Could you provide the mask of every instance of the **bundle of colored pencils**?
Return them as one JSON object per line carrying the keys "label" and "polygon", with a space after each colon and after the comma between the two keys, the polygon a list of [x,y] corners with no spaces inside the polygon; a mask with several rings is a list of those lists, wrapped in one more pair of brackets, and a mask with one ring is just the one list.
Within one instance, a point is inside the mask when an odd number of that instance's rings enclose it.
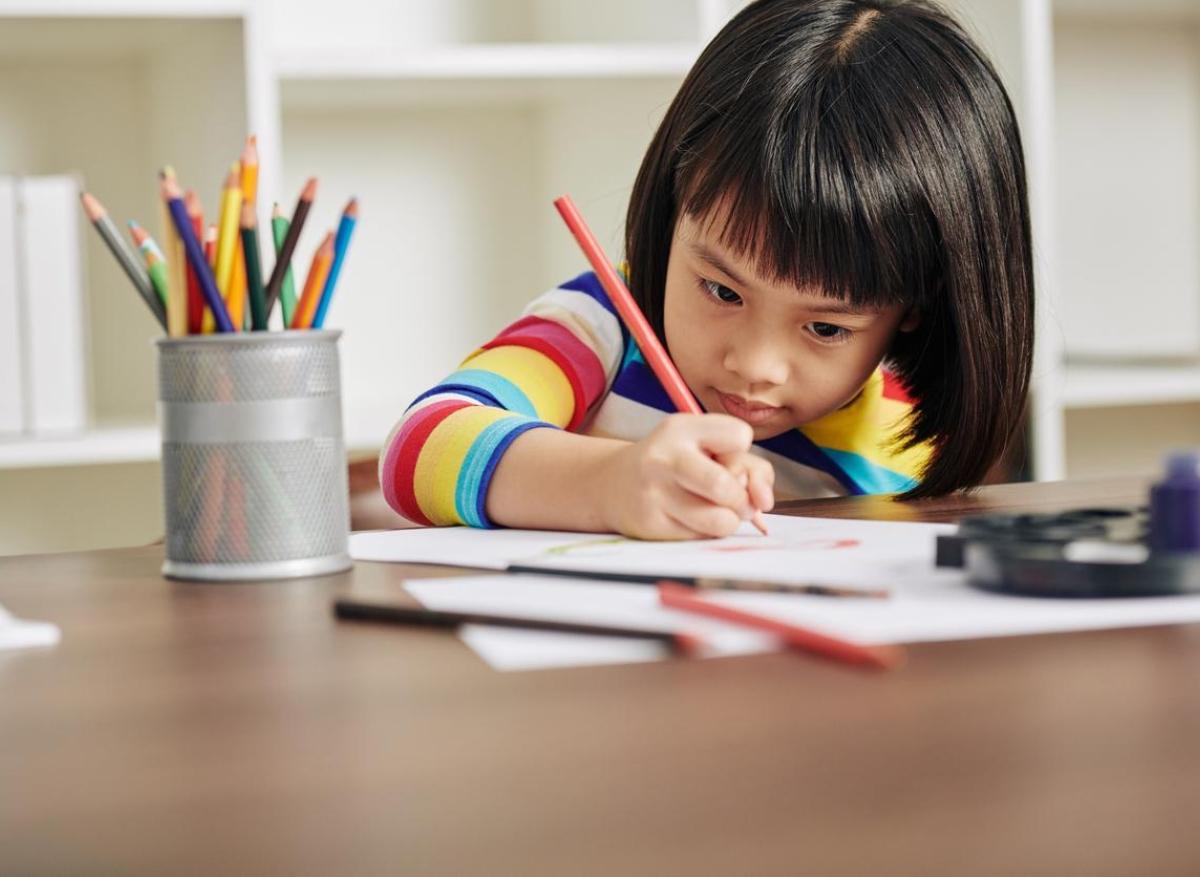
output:
{"label": "bundle of colored pencils", "polygon": [[162,203],[162,247],[135,220],[128,223],[129,234],[141,258],[120,235],[102,203],[88,192],[80,193],[84,211],[161,327],[172,337],[206,333],[268,330],[274,305],[279,301],[284,329],[322,329],[342,268],[358,216],[357,200],[352,198],[344,209],[337,229],[326,234],[314,254],[298,300],[291,262],[317,190],[317,178],[307,179],[290,220],[275,203],[271,215],[271,233],[275,260],[270,274],[264,276],[257,221],[258,152],[256,138],[250,135],[238,161],[233,164],[223,183],[217,223],[206,226],[202,204],[194,191],[182,189],[171,166],[159,172]]}

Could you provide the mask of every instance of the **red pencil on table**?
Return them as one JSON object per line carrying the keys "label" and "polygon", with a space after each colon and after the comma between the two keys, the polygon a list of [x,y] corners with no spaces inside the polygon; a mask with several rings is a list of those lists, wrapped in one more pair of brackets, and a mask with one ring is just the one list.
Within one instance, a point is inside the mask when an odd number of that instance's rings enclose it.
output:
{"label": "red pencil on table", "polygon": [[[699,414],[705,413],[690,391],[618,273],[608,261],[598,241],[589,229],[570,196],[565,194],[554,201],[555,206],[580,246],[613,304],[633,336],[646,361],[679,412]],[[756,511],[752,518],[753,525],[766,536],[767,529],[760,512]]]}
{"label": "red pencil on table", "polygon": [[723,605],[696,596],[694,589],[674,582],[663,581],[658,584],[659,599],[662,606],[742,625],[774,634],[784,641],[789,647],[830,658],[839,662],[886,670],[900,666],[904,660],[903,650],[894,646],[870,647],[860,645],[772,618]]}

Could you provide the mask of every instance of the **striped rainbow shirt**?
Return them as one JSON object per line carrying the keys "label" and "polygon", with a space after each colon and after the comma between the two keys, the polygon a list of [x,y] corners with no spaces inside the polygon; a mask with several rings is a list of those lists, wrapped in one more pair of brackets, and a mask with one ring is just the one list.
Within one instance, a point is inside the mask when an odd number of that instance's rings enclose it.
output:
{"label": "striped rainbow shirt", "polygon": [[[644,437],[675,408],[646,363],[593,272],[588,272],[540,296],[527,307],[522,317],[468,357],[456,371],[414,401],[389,436],[380,459],[380,480],[386,502],[406,519],[422,524],[492,526],[484,511],[488,485],[500,459],[512,441],[528,429],[549,427],[633,441]],[[889,445],[913,405],[901,386],[882,369],[877,368],[853,403],[803,427],[754,444],[752,451],[769,460],[776,470],[776,494],[779,499],[901,492],[913,487],[930,454],[926,445],[898,452]]]}

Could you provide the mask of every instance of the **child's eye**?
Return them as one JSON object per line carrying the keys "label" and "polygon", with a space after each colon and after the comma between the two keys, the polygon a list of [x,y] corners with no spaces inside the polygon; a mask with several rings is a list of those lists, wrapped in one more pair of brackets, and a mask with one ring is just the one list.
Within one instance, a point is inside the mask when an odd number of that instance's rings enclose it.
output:
{"label": "child's eye", "polygon": [[708,280],[701,278],[699,282],[702,291],[713,299],[722,304],[729,305],[736,305],[742,302],[741,297],[735,292],[729,288],[714,281]]}
{"label": "child's eye", "polygon": [[840,343],[848,340],[852,334],[851,331],[843,327],[824,322],[814,322],[807,325],[808,330],[822,341],[828,343]]}

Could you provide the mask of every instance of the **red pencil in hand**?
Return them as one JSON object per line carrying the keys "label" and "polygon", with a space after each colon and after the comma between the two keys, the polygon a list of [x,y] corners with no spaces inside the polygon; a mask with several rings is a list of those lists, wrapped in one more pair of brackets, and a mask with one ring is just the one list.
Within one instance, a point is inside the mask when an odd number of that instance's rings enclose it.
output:
{"label": "red pencil in hand", "polygon": [[[613,304],[633,336],[646,361],[679,412],[701,414],[703,410],[690,391],[620,276],[606,258],[599,243],[586,224],[570,196],[565,194],[554,201],[555,206],[580,246]],[[760,511],[756,511],[750,521],[763,535],[767,535],[767,528]]]}

